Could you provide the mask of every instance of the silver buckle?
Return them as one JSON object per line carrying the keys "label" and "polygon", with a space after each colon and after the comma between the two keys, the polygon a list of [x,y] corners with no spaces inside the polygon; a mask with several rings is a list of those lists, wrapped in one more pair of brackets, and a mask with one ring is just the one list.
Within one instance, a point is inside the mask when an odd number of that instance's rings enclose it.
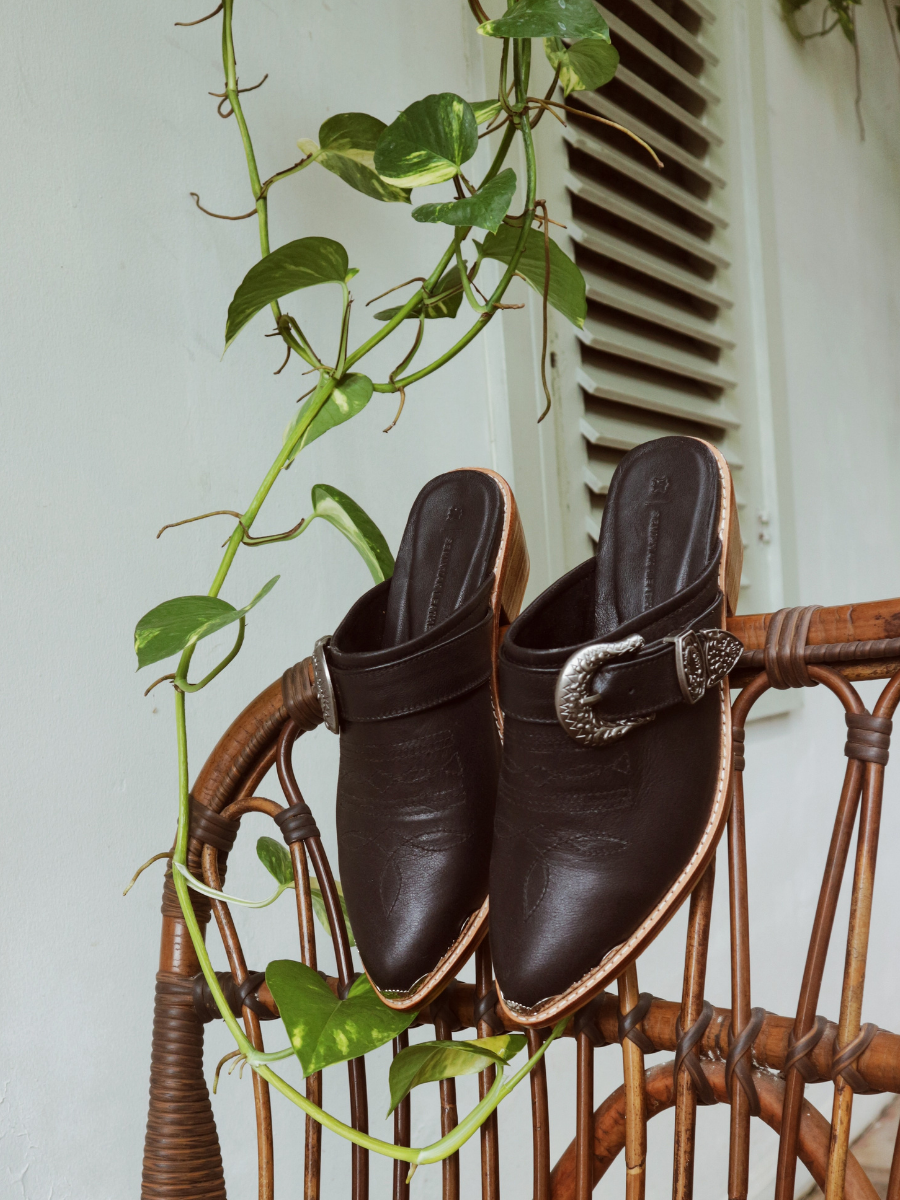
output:
{"label": "silver buckle", "polygon": [[715,686],[733,669],[743,652],[743,645],[738,638],[722,629],[713,629],[696,631],[688,629],[678,635],[662,639],[674,643],[676,671],[681,692],[687,703],[694,704],[700,700],[709,688]]}
{"label": "silver buckle", "polygon": [[325,726],[331,733],[338,734],[340,729],[338,713],[333,685],[325,653],[325,649],[331,641],[331,635],[327,635],[316,641],[312,656],[316,689]]}
{"label": "silver buckle", "polygon": [[567,660],[558,677],[555,690],[555,704],[558,720],[567,734],[580,744],[593,747],[622,738],[631,728],[651,722],[656,714],[632,719],[602,720],[596,716],[592,707],[600,697],[591,694],[591,683],[596,673],[609,659],[636,652],[644,646],[644,639],[638,634],[619,642],[593,644],[578,651]]}

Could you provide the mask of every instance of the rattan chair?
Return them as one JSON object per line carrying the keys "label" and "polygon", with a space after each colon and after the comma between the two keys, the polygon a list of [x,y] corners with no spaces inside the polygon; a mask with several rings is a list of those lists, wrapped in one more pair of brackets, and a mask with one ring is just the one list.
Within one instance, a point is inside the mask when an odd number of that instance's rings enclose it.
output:
{"label": "rattan chair", "polygon": [[[734,760],[731,815],[721,855],[727,854],[731,926],[731,1008],[714,1007],[704,996],[715,859],[691,895],[682,1001],[661,1000],[639,991],[634,965],[618,980],[618,995],[603,993],[570,1021],[565,1035],[577,1039],[576,1122],[572,1143],[554,1166],[550,1161],[547,1065],[543,1060],[531,1074],[534,1200],[585,1200],[617,1156],[625,1151],[627,1200],[644,1196],[648,1120],[669,1107],[675,1108],[673,1196],[683,1200],[692,1195],[697,1104],[730,1104],[729,1198],[747,1197],[750,1123],[756,1116],[780,1134],[776,1200],[792,1200],[798,1157],[830,1200],[875,1200],[877,1193],[848,1147],[854,1093],[900,1093],[900,1036],[861,1022],[883,780],[893,713],[900,699],[900,638],[889,636],[900,623],[900,600],[841,607],[793,609],[729,620],[729,627],[746,646],[731,682],[741,688],[733,704]],[[845,711],[847,761],[795,1015],[782,1017],[752,1006],[743,787],[745,719],[767,689],[817,685],[827,688]],[[349,984],[353,968],[330,869],[315,823],[297,787],[290,759],[296,739],[322,721],[307,658],[259,695],[229,728],[203,768],[193,789],[189,867],[218,889],[244,813],[261,812],[277,819],[293,859],[302,961],[317,966],[309,865],[320,880],[335,936],[336,990]],[[219,1142],[203,1070],[203,1024],[217,1017],[184,924],[170,877],[166,877],[153,1032],[150,1099],[141,1200],[223,1200],[226,1193]],[[194,897],[202,928],[214,913],[231,970],[222,983],[253,1044],[262,1049],[261,1022],[278,1016],[261,972],[249,972],[227,903]],[[507,1028],[496,1010],[489,950],[484,943],[476,953],[476,985],[453,984],[417,1018],[443,1039],[462,1029],[484,1037]],[[840,1011],[836,1023],[816,1014],[824,967],[857,818],[858,827]],[[272,1125],[268,1084],[253,1074],[261,1200],[274,1197]],[[593,1073],[596,1048],[620,1041],[625,1083],[593,1110]],[[501,1151],[495,1114],[480,1130],[483,1200],[499,1200]],[[320,1198],[321,1129],[306,1117],[303,1200]],[[348,1063],[352,1124],[367,1129],[365,1063]],[[834,1080],[833,1116],[830,1123],[803,1098],[806,1083]],[[351,1200],[369,1196],[368,1154],[353,1147]],[[257,786],[275,764],[287,804],[256,798]],[[870,715],[851,681],[889,679]],[[461,1191],[458,1157],[443,1163],[443,1199],[457,1200]],[[455,1083],[440,1083],[442,1133],[455,1124]],[[395,1142],[410,1144],[410,1099],[394,1113]],[[391,1200],[407,1200],[406,1163],[396,1163]],[[900,1139],[887,1190],[889,1200],[900,1200]],[[674,1052],[673,1060],[645,1071],[644,1054],[660,1050]],[[322,1076],[307,1079],[307,1096],[321,1102]],[[481,1096],[492,1083],[488,1072],[478,1078]],[[532,1053],[542,1034],[527,1031]]]}

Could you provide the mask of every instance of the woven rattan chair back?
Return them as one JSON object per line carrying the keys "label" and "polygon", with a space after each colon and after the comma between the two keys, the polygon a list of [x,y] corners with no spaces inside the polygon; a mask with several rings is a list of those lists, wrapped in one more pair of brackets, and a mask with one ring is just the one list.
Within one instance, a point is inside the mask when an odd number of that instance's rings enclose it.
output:
{"label": "woven rattan chair back", "polygon": [[[565,1034],[577,1040],[576,1120],[573,1140],[555,1166],[550,1160],[548,1088],[544,1061],[531,1073],[534,1200],[585,1200],[619,1154],[625,1152],[627,1200],[644,1196],[648,1120],[667,1108],[675,1109],[673,1197],[684,1200],[692,1195],[697,1104],[730,1105],[729,1200],[747,1197],[751,1119],[761,1119],[780,1135],[776,1200],[793,1200],[797,1159],[805,1164],[829,1200],[875,1200],[877,1193],[848,1147],[853,1094],[900,1092],[900,1037],[861,1020],[884,774],[893,714],[900,699],[900,638],[892,637],[900,612],[900,600],[835,608],[804,608],[730,619],[729,627],[746,646],[731,682],[741,688],[733,705],[734,763],[731,810],[726,841],[731,927],[731,1008],[714,1007],[704,996],[715,859],[691,895],[681,1002],[661,1000],[639,991],[636,965],[618,980],[618,994],[603,993],[571,1020]],[[795,1014],[780,1017],[752,1005],[743,786],[745,721],[766,689],[811,686],[826,687],[846,713],[846,765]],[[227,858],[246,812],[272,816],[290,848],[295,873],[301,959],[317,967],[309,866],[316,874],[329,912],[338,972],[336,991],[350,985],[353,967],[333,878],[313,815],[300,794],[291,763],[296,739],[322,722],[308,658],[256,698],[224,734],[193,788],[189,868],[214,888],[221,889]],[[150,1095],[142,1200],[224,1200],[226,1193],[219,1142],[203,1070],[203,1023],[216,1018],[170,879],[166,877],[154,1020]],[[263,1049],[261,1023],[279,1015],[261,973],[249,971],[227,903],[195,895],[194,904],[202,929],[214,914],[231,970],[219,977],[254,1046]],[[460,1031],[485,1037],[509,1027],[498,1014],[487,944],[476,952],[476,985],[453,984],[417,1018],[443,1040]],[[842,883],[857,829],[840,1011],[836,1023],[816,1013]],[[253,1073],[261,1200],[274,1200],[275,1186],[269,1087]],[[598,1047],[620,1042],[624,1082],[594,1111],[593,1061]],[[482,1199],[499,1200],[501,1151],[495,1116],[480,1131]],[[306,1118],[303,1200],[321,1196],[321,1128]],[[349,1062],[351,1122],[360,1131],[368,1128],[365,1065],[362,1059]],[[835,1084],[831,1123],[804,1099],[805,1084],[830,1080]],[[369,1197],[368,1154],[353,1147],[351,1200]],[[456,1124],[455,1083],[439,1084],[442,1133]],[[443,1200],[459,1200],[460,1181],[458,1156],[443,1162]],[[852,682],[865,679],[889,680],[869,714]],[[274,764],[286,803],[258,798],[255,789]],[[394,1112],[395,1142],[410,1144],[410,1099]],[[407,1200],[406,1164],[397,1162],[391,1200]],[[887,1197],[900,1200],[900,1152],[895,1151]],[[673,1060],[645,1071],[646,1052],[672,1051]],[[321,1075],[306,1080],[308,1098],[322,1103]],[[541,1033],[527,1031],[531,1053],[540,1045]],[[478,1081],[482,1097],[493,1080],[487,1071]],[[394,1053],[407,1044],[405,1033],[394,1042]]]}

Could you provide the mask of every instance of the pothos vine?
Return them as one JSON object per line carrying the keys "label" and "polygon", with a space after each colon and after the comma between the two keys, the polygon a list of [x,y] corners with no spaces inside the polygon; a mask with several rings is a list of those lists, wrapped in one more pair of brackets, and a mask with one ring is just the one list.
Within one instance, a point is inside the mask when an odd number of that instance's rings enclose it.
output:
{"label": "pothos vine", "polygon": [[[590,0],[514,0],[504,16],[492,20],[477,0],[467,0],[480,33],[502,43],[496,97],[473,104],[452,93],[433,94],[408,106],[391,125],[362,113],[339,114],[321,125],[318,141],[300,140],[301,159],[263,178],[241,98],[262,84],[239,88],[233,34],[234,0],[223,0],[209,16],[181,25],[200,25],[220,14],[224,91],[214,94],[221,117],[234,118],[242,143],[254,207],[236,217],[224,217],[195,202],[208,215],[230,220],[257,218],[261,255],[231,299],[225,331],[226,348],[257,314],[268,307],[286,354],[277,374],[295,357],[316,376],[251,502],[243,512],[220,510],[187,520],[229,515],[236,521],[206,596],[183,596],[157,606],[141,619],[134,634],[139,668],[178,654],[178,666],[168,675],[174,694],[179,793],[177,834],[171,857],[174,884],[192,943],[211,994],[237,1046],[236,1052],[269,1084],[316,1121],[361,1147],[416,1165],[440,1160],[457,1151],[540,1058],[561,1027],[519,1071],[505,1081],[502,1068],[525,1039],[512,1037],[484,1039],[479,1051],[498,1066],[497,1078],[484,1098],[452,1132],[430,1147],[398,1147],[347,1126],[309,1100],[272,1069],[271,1063],[296,1052],[304,1067],[311,1065],[297,1045],[269,1054],[255,1050],[232,1012],[211,962],[191,899],[192,890],[227,898],[192,877],[187,868],[190,805],[186,697],[208,686],[241,651],[247,614],[277,582],[277,575],[242,609],[226,603],[219,596],[239,549],[297,539],[317,516],[327,520],[352,541],[378,581],[391,575],[393,560],[378,527],[350,497],[323,483],[313,487],[311,515],[283,533],[258,536],[251,532],[267,496],[282,473],[311,441],[360,412],[375,392],[398,395],[398,420],[409,388],[444,366],[480,335],[499,310],[514,306],[503,301],[513,277],[522,276],[542,297],[546,349],[547,308],[553,306],[580,327],[586,313],[585,284],[578,268],[550,236],[551,218],[539,193],[533,129],[548,111],[559,119],[568,106],[554,97],[559,84],[565,93],[600,87],[614,75],[618,58],[605,23]],[[410,203],[411,189],[450,183],[453,197],[413,208],[415,221],[450,225],[453,235],[430,273],[391,287],[381,295],[418,284],[403,304],[376,314],[382,326],[358,345],[351,344],[353,270],[343,245],[329,238],[306,236],[271,250],[267,199],[273,186],[315,164],[322,166],[350,186],[379,202]],[[333,355],[319,357],[298,319],[281,306],[285,296],[328,283],[339,287],[342,302]],[[465,301],[475,316],[464,333],[428,364],[412,368],[422,346],[425,320],[454,319]],[[408,321],[415,323],[413,341],[385,380],[375,381],[358,369],[364,359]],[[198,641],[236,622],[239,628],[233,649],[204,678],[191,683],[188,672]],[[530,94],[533,39],[541,39],[555,74],[544,95]],[[285,868],[272,845],[262,859],[279,881],[279,891],[267,902],[228,901],[262,908],[293,883],[289,859]],[[479,182],[469,177],[479,141],[497,133],[492,161]],[[524,181],[504,165],[517,138],[523,151]],[[501,264],[499,280],[480,289],[487,260]],[[518,189],[522,206],[518,215],[509,212]],[[582,118],[616,124],[579,109]],[[548,409],[551,395],[542,369]]]}
{"label": "pothos vine", "polygon": [[[861,60],[856,25],[857,9],[862,5],[862,0],[824,0],[817,22],[806,29],[802,28],[798,18],[811,4],[811,0],[779,0],[783,19],[792,36],[801,43],[825,36],[839,29],[852,47],[854,55],[856,86],[855,104],[861,139],[865,139],[865,128],[861,112],[862,89]],[[900,5],[894,0],[881,0],[896,57],[900,63]]]}

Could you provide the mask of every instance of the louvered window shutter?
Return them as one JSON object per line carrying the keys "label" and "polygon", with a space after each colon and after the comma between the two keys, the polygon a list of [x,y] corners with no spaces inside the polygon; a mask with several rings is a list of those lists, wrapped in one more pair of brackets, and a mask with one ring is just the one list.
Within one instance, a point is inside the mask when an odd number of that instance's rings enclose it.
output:
{"label": "louvered window shutter", "polygon": [[[734,345],[727,312],[733,305],[728,255],[722,243],[727,225],[726,180],[713,164],[724,135],[717,121],[718,97],[708,78],[718,59],[708,44],[713,13],[699,0],[608,0],[600,6],[621,59],[615,79],[596,92],[573,92],[566,102],[586,115],[569,114],[564,136],[568,162],[566,186],[571,205],[569,232],[588,287],[589,314],[580,337],[577,381],[584,399],[580,427],[586,450],[587,532],[596,540],[605,496],[615,466],[625,451],[645,440],[671,433],[696,435],[717,444],[732,467],[741,500],[741,424],[735,402],[735,382],[721,360]],[[618,130],[586,118],[592,113],[622,124],[649,143],[665,163],[659,171],[643,147]]]}

